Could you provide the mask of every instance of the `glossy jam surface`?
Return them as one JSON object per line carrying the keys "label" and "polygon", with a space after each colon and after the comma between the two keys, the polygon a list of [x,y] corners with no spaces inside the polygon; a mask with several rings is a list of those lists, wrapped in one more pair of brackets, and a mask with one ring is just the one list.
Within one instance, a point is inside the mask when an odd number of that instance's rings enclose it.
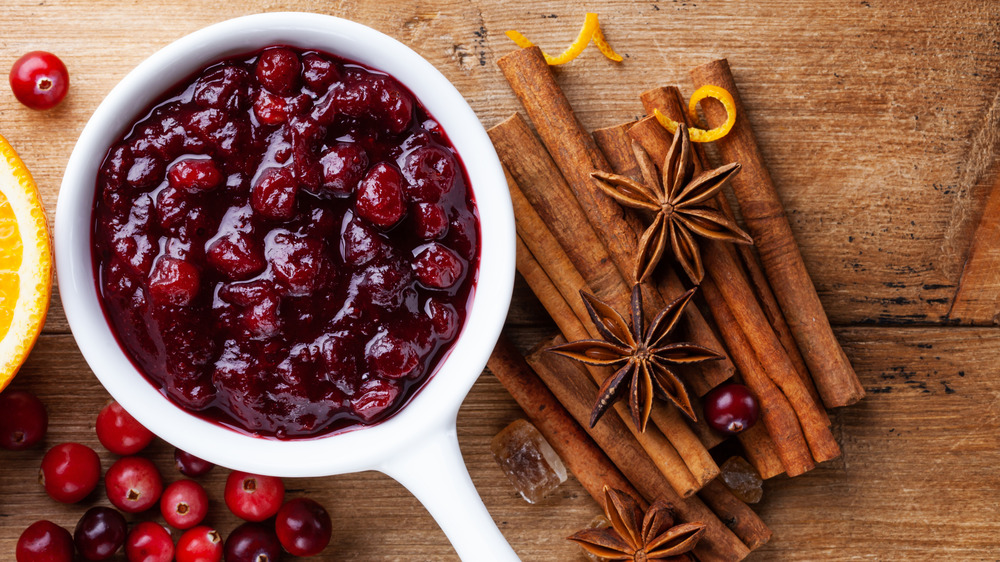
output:
{"label": "glossy jam surface", "polygon": [[393,78],[331,55],[277,46],[209,66],[165,96],[111,147],[100,169],[93,218],[94,265],[105,312],[123,348],[148,379],[179,405],[201,416],[250,433],[281,438],[306,437],[381,420],[397,411],[437,366],[459,334],[474,287],[479,257],[479,217],[464,168],[443,131],[411,93]]}

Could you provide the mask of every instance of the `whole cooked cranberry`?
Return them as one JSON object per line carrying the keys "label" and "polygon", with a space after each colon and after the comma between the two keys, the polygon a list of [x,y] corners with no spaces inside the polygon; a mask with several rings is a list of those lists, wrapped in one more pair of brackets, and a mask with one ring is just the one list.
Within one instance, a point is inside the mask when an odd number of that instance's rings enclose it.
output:
{"label": "whole cooked cranberry", "polygon": [[175,448],[174,457],[176,468],[183,474],[190,477],[197,477],[208,473],[215,465],[211,463],[178,448]]}
{"label": "whole cooked cranberry", "polygon": [[435,203],[419,202],[414,207],[414,212],[413,217],[417,236],[426,241],[437,240],[442,238],[447,234],[449,223],[447,215],[443,208]]}
{"label": "whole cooked cranberry", "polygon": [[211,242],[206,252],[206,259],[213,268],[234,280],[248,279],[262,272],[267,266],[261,249],[247,233],[236,232],[221,237]]}
{"label": "whole cooked cranberry", "polygon": [[308,237],[282,232],[274,235],[265,250],[265,255],[272,265],[275,279],[287,286],[292,294],[299,295],[309,294],[321,283],[320,275],[324,265],[323,244],[318,240]]}
{"label": "whole cooked cranberry", "polygon": [[366,356],[371,370],[379,376],[392,379],[398,379],[406,377],[412,377],[420,373],[421,362],[419,353],[412,342],[389,333],[384,333],[375,337],[366,348]]}
{"label": "whole cooked cranberry", "polygon": [[267,49],[261,54],[256,67],[256,76],[258,81],[271,92],[280,95],[289,95],[298,87],[302,66],[297,54],[290,49],[281,47]]}
{"label": "whole cooked cranberry", "polygon": [[216,530],[206,526],[198,526],[186,531],[179,539],[175,549],[176,557],[176,562],[221,562],[223,558],[223,542],[222,537]]}
{"label": "whole cooked cranberry", "polygon": [[365,423],[369,423],[375,420],[393,405],[400,392],[399,387],[392,381],[382,379],[372,378],[365,382],[352,402],[352,408],[355,414]]}
{"label": "whole cooked cranberry", "polygon": [[277,562],[281,557],[281,545],[274,529],[267,525],[250,522],[246,522],[234,529],[227,539],[225,545],[225,562]]}
{"label": "whole cooked cranberry", "polygon": [[10,84],[15,97],[24,105],[32,109],[41,110],[46,110],[55,106],[63,100],[69,88],[69,76],[67,68],[59,58],[51,53],[43,51],[33,51],[23,55],[14,63],[9,76]]}
{"label": "whole cooked cranberry", "polygon": [[320,158],[320,162],[323,172],[323,188],[335,196],[340,197],[346,197],[354,193],[356,187],[364,176],[369,164],[367,152],[358,143],[347,143],[341,142],[333,145],[323,152]]}
{"label": "whole cooked cranberry", "polygon": [[99,481],[101,468],[99,457],[91,448],[73,442],[56,445],[47,451],[42,460],[40,471],[40,482],[50,497],[59,502],[66,503],[75,503],[81,501],[93,491]]}
{"label": "whole cooked cranberry", "polygon": [[200,272],[196,266],[187,261],[169,256],[161,256],[154,264],[149,283],[149,293],[154,300],[167,304],[178,306],[187,306],[194,300],[200,290]]}
{"label": "whole cooked cranberry", "polygon": [[306,498],[296,498],[285,503],[279,511],[276,517],[275,526],[276,533],[281,544],[291,555],[303,557],[317,555],[329,544],[332,534],[332,524],[328,512],[316,501]]}
{"label": "whole cooked cranberry", "polygon": [[145,521],[137,524],[128,534],[125,545],[126,556],[129,562],[171,562],[174,557],[174,542],[168,530],[158,523],[151,521]]}
{"label": "whole cooked cranberry", "polygon": [[449,151],[436,145],[430,145],[417,148],[405,156],[402,172],[407,180],[407,196],[414,201],[436,202],[454,187],[456,174],[458,173],[458,164],[453,154]]}
{"label": "whole cooked cranberry", "polygon": [[42,520],[34,523],[22,532],[17,543],[15,553],[17,562],[72,562],[74,553],[73,538],[67,530],[47,520]]}
{"label": "whole cooked cranberry", "polygon": [[293,116],[305,110],[310,102],[309,97],[304,94],[292,97],[284,97],[272,94],[265,90],[260,90],[253,105],[254,114],[259,122],[265,125],[276,126],[286,122]]}
{"label": "whole cooked cranberry", "polygon": [[391,259],[377,260],[369,264],[360,274],[356,274],[352,280],[358,299],[365,305],[371,305],[388,310],[395,310],[401,307],[407,297],[407,289],[412,283],[413,273],[404,261],[393,255]]}
{"label": "whole cooked cranberry", "polygon": [[295,214],[295,206],[298,184],[295,179],[291,168],[287,167],[265,169],[251,191],[251,206],[253,210],[266,218],[274,220],[286,220],[292,218]]}
{"label": "whole cooked cranberry", "polygon": [[279,509],[284,498],[284,485],[281,478],[249,474],[244,472],[234,471],[228,475],[224,495],[226,504],[232,513],[247,521],[257,522],[262,521],[274,515]]}
{"label": "whole cooked cranberry", "polygon": [[743,385],[733,383],[719,386],[711,391],[704,399],[704,411],[707,423],[714,429],[722,433],[732,435],[750,428],[757,422],[759,410],[757,401],[750,389]]}
{"label": "whole cooked cranberry", "polygon": [[165,164],[158,156],[138,156],[134,160],[126,175],[126,182],[132,187],[136,189],[145,189],[153,187],[161,182],[164,176],[165,170]]}
{"label": "whole cooked cranberry", "polygon": [[186,159],[177,162],[171,166],[168,172],[168,178],[170,185],[190,192],[209,191],[218,187],[222,183],[223,177],[214,161],[210,159]]}
{"label": "whole cooked cranberry", "polygon": [[152,442],[154,435],[126,411],[116,401],[112,401],[101,410],[96,421],[96,432],[99,440],[104,447],[111,452],[118,455],[133,455],[141,451]]}
{"label": "whole cooked cranberry", "polygon": [[333,82],[337,81],[340,77],[339,71],[333,63],[317,54],[313,53],[309,53],[302,56],[302,78],[308,88],[315,93],[320,94],[326,91]]}
{"label": "whole cooked cranberry", "polygon": [[196,103],[203,107],[231,111],[235,111],[245,106],[247,95],[247,73],[244,69],[227,65],[210,72],[198,79],[193,98]]}
{"label": "whole cooked cranberry", "polygon": [[378,257],[386,255],[388,251],[387,242],[370,226],[349,213],[345,218],[345,224],[342,236],[341,250],[344,261],[348,264],[354,266],[363,266]]}
{"label": "whole cooked cranberry", "polygon": [[378,121],[387,127],[389,133],[398,134],[407,130],[412,122],[414,101],[410,93],[403,88],[398,82],[388,76],[375,76],[369,80],[374,91],[372,95],[374,99],[374,115]]}
{"label": "whole cooked cranberry", "polygon": [[0,448],[11,450],[23,450],[29,448],[42,441],[46,435],[48,424],[48,416],[44,405],[35,395],[28,391],[8,389],[0,395]]}
{"label": "whole cooked cranberry", "polygon": [[457,335],[460,321],[459,316],[455,308],[450,304],[438,301],[432,298],[426,301],[424,309],[426,314],[430,318],[434,332],[441,338],[449,340],[453,338]]}
{"label": "whole cooked cranberry", "polygon": [[446,289],[451,287],[461,280],[465,271],[465,261],[452,250],[438,243],[431,243],[418,253],[413,263],[414,271],[418,280],[427,287],[438,289]]}
{"label": "whole cooked cranberry", "polygon": [[395,225],[403,216],[405,209],[402,187],[402,178],[398,170],[384,161],[375,165],[368,173],[359,185],[355,205],[355,210],[358,215],[375,225],[387,230]]}
{"label": "whole cooked cranberry", "polygon": [[209,500],[205,489],[199,484],[191,480],[181,480],[172,483],[165,489],[160,501],[160,509],[165,521],[172,526],[178,529],[188,529],[202,522],[208,512]]}
{"label": "whole cooked cranberry", "polygon": [[137,513],[145,511],[154,506],[161,496],[163,489],[162,477],[154,464],[146,458],[133,456],[120,458],[109,468],[105,475],[105,486],[107,495],[112,504],[123,511],[129,513]]}
{"label": "whole cooked cranberry", "polygon": [[97,561],[109,559],[123,546],[126,538],[127,526],[125,519],[119,511],[103,506],[91,507],[81,518],[74,531],[74,542],[79,553],[86,559],[92,561]]}

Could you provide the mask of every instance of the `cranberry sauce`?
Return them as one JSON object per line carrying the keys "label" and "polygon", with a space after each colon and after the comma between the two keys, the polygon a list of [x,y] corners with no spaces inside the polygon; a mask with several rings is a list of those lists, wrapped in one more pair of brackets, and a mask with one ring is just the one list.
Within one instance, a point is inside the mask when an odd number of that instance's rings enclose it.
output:
{"label": "cranberry sauce", "polygon": [[105,312],[123,348],[147,378],[180,406],[201,416],[250,433],[281,438],[311,436],[384,419],[399,409],[436,368],[459,334],[478,272],[479,232],[477,212],[465,171],[444,132],[410,92],[393,78],[331,55],[273,46],[262,51],[213,64],[160,100],[110,149],[99,171],[93,217],[94,265]]}

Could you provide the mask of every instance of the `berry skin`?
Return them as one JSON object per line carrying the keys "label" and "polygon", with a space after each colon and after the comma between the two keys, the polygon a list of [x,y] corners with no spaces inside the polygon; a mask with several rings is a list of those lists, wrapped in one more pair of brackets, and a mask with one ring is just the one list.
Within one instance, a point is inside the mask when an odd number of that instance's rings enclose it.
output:
{"label": "berry skin", "polygon": [[11,88],[18,101],[29,108],[39,110],[47,110],[57,105],[64,99],[69,87],[69,73],[63,62],[54,54],[42,51],[33,51],[23,55],[14,63],[9,76]]}
{"label": "berry skin", "polygon": [[356,396],[352,401],[352,408],[355,414],[365,423],[370,423],[379,417],[394,403],[400,392],[399,386],[393,381],[383,379],[373,378],[365,382],[359,390]]}
{"label": "berry skin", "polygon": [[33,394],[27,391],[19,390],[8,390],[0,395],[0,448],[11,450],[23,450],[31,447],[43,440],[47,432],[48,418],[46,410],[42,402]]}
{"label": "berry skin", "polygon": [[244,472],[234,471],[229,474],[226,484],[224,496],[226,504],[232,513],[247,521],[260,522],[276,514],[281,507],[284,496],[284,484],[280,478],[249,474]]}
{"label": "berry skin", "polygon": [[235,528],[226,541],[225,548],[225,562],[277,562],[281,556],[281,545],[272,526],[257,523],[247,522]]}
{"label": "berry skin", "polygon": [[112,504],[126,513],[137,513],[145,511],[153,507],[162,494],[163,488],[162,478],[156,466],[148,459],[141,457],[123,457],[115,462],[108,470],[105,476],[105,484],[107,495]]}
{"label": "berry skin", "polygon": [[17,562],[72,562],[74,550],[73,539],[70,533],[65,529],[47,520],[42,520],[34,523],[22,532],[18,540],[15,553]]}
{"label": "berry skin", "polygon": [[256,67],[256,78],[270,92],[283,96],[291,94],[298,86],[302,65],[296,53],[286,48],[279,47],[266,50],[261,54]]}
{"label": "berry skin", "polygon": [[704,411],[706,420],[711,427],[723,434],[732,435],[750,428],[757,422],[759,411],[758,402],[748,387],[740,384],[725,384],[714,389],[704,398]]}
{"label": "berry skin", "polygon": [[465,269],[465,263],[459,255],[452,250],[438,243],[432,243],[419,253],[413,263],[414,271],[418,280],[428,288],[445,289],[452,287],[462,279]]}
{"label": "berry skin", "polygon": [[160,509],[165,521],[172,526],[182,530],[191,528],[203,521],[208,512],[209,500],[205,489],[199,484],[192,480],[182,480],[171,483],[165,490],[160,501]]}
{"label": "berry skin", "polygon": [[125,549],[126,555],[129,562],[172,562],[174,555],[174,544],[170,533],[161,524],[151,521],[145,521],[137,524],[129,533],[126,540]]}
{"label": "berry skin", "polygon": [[253,243],[249,235],[242,233],[232,233],[213,241],[206,251],[207,262],[216,270],[235,280],[245,279],[257,275],[266,268],[266,263],[261,249]]}
{"label": "berry skin", "polygon": [[378,163],[371,169],[359,185],[355,207],[357,214],[382,229],[388,229],[395,225],[402,218],[406,208],[403,196],[401,175],[395,168],[385,163]]}
{"label": "berry skin", "polygon": [[222,183],[223,177],[215,163],[209,159],[186,159],[175,163],[168,172],[168,177],[170,185],[193,193],[201,191],[209,191],[216,188]]}
{"label": "berry skin", "polygon": [[104,407],[98,415],[96,423],[96,432],[99,440],[106,449],[115,454],[124,456],[133,455],[141,451],[152,442],[154,435],[136,420],[116,402],[112,402]]}
{"label": "berry skin", "polygon": [[449,223],[447,215],[442,207],[433,203],[420,202],[415,205],[413,217],[415,225],[415,232],[422,239],[428,241],[441,239],[447,234]]}
{"label": "berry skin", "polygon": [[325,151],[320,158],[320,162],[323,172],[323,187],[335,196],[340,197],[346,197],[352,194],[358,184],[364,176],[369,162],[368,155],[362,147],[355,143],[337,143]]}
{"label": "berry skin", "polygon": [[90,509],[81,517],[74,531],[74,542],[79,552],[86,560],[97,561],[109,559],[122,548],[126,538],[127,524],[122,514],[115,510],[104,506],[98,506]]}
{"label": "berry skin", "polygon": [[295,214],[296,207],[295,205],[298,186],[291,168],[287,167],[280,168],[269,168],[263,172],[260,178],[252,189],[250,202],[253,210],[269,220],[286,220],[292,218]]}
{"label": "berry skin", "polygon": [[98,456],[92,449],[77,443],[63,443],[53,447],[44,455],[40,470],[40,482],[50,497],[61,503],[76,503],[88,496],[95,488],[99,480],[101,468]]}
{"label": "berry skin", "polygon": [[191,303],[197,295],[200,287],[200,272],[196,266],[183,260],[167,256],[162,256],[155,262],[149,284],[149,291],[154,300],[176,306],[185,306]]}
{"label": "berry skin", "polygon": [[333,63],[314,53],[303,55],[302,60],[303,69],[302,77],[307,87],[316,93],[322,93],[326,91],[332,83],[340,78],[340,72]]}
{"label": "berry skin", "polygon": [[284,504],[276,516],[275,529],[282,546],[292,555],[302,557],[318,555],[329,544],[332,533],[332,523],[328,513],[323,506],[313,500],[306,498],[296,498]]}
{"label": "berry skin", "polygon": [[175,465],[178,470],[183,474],[190,477],[196,477],[201,476],[209,472],[215,465],[198,457],[180,449],[175,449],[174,455]]}
{"label": "berry skin", "polygon": [[176,557],[176,562],[221,562],[223,555],[223,541],[221,536],[216,530],[206,526],[197,526],[185,532],[179,539],[175,549]]}

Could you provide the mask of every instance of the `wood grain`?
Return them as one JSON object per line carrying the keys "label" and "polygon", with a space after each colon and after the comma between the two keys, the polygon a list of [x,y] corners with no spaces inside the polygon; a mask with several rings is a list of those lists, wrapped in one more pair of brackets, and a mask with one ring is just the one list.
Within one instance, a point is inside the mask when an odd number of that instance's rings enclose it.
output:
{"label": "wood grain", "polygon": [[[986,0],[757,1],[596,0],[586,4],[536,0],[425,0],[370,2],[358,0],[248,0],[240,3],[11,0],[0,5],[5,31],[0,46],[0,67],[7,68],[25,51],[44,48],[62,56],[73,76],[67,102],[49,113],[35,113],[20,106],[5,87],[0,94],[0,133],[12,143],[33,172],[52,219],[62,172],[77,136],[104,95],[138,62],[182,35],[227,18],[264,11],[303,10],[350,18],[389,34],[415,49],[451,79],[488,127],[520,108],[494,63],[513,48],[502,32],[515,27],[550,52],[560,52],[578,32],[585,9],[599,12],[606,37],[626,59],[622,65],[608,62],[592,47],[556,75],[588,131],[641,117],[637,93],[664,84],[686,85],[689,68],[720,56],[730,59],[753,126],[823,304],[869,395],[863,402],[832,415],[844,458],[798,478],[769,480],[759,512],[775,534],[754,560],[876,559],[995,559],[1000,547],[999,471],[1000,329],[944,326],[991,182],[1000,109],[1000,4]],[[491,436],[522,414],[493,376],[483,376],[459,414],[460,440],[473,478],[500,527],[524,560],[584,560],[563,537],[588,524],[600,509],[573,478],[541,505],[526,505],[511,488],[488,452]],[[293,495],[308,494],[330,507],[336,530],[326,560],[455,560],[444,536],[420,505],[398,485],[376,473],[288,482]],[[98,448],[92,422],[107,396],[79,356],[56,298],[39,345],[12,386],[36,390],[48,405],[53,425],[46,444],[75,439]],[[22,453],[0,452],[0,559],[11,559],[20,530],[44,516],[72,529],[84,506],[61,506],[47,499],[34,479],[43,448]],[[506,331],[523,351],[554,331],[553,324],[519,279]],[[210,520],[226,532],[236,525],[220,502],[224,471],[216,470],[205,479],[214,504]],[[158,443],[152,451],[170,481],[178,476],[169,466],[170,448]],[[113,458],[102,452],[105,469]]]}

